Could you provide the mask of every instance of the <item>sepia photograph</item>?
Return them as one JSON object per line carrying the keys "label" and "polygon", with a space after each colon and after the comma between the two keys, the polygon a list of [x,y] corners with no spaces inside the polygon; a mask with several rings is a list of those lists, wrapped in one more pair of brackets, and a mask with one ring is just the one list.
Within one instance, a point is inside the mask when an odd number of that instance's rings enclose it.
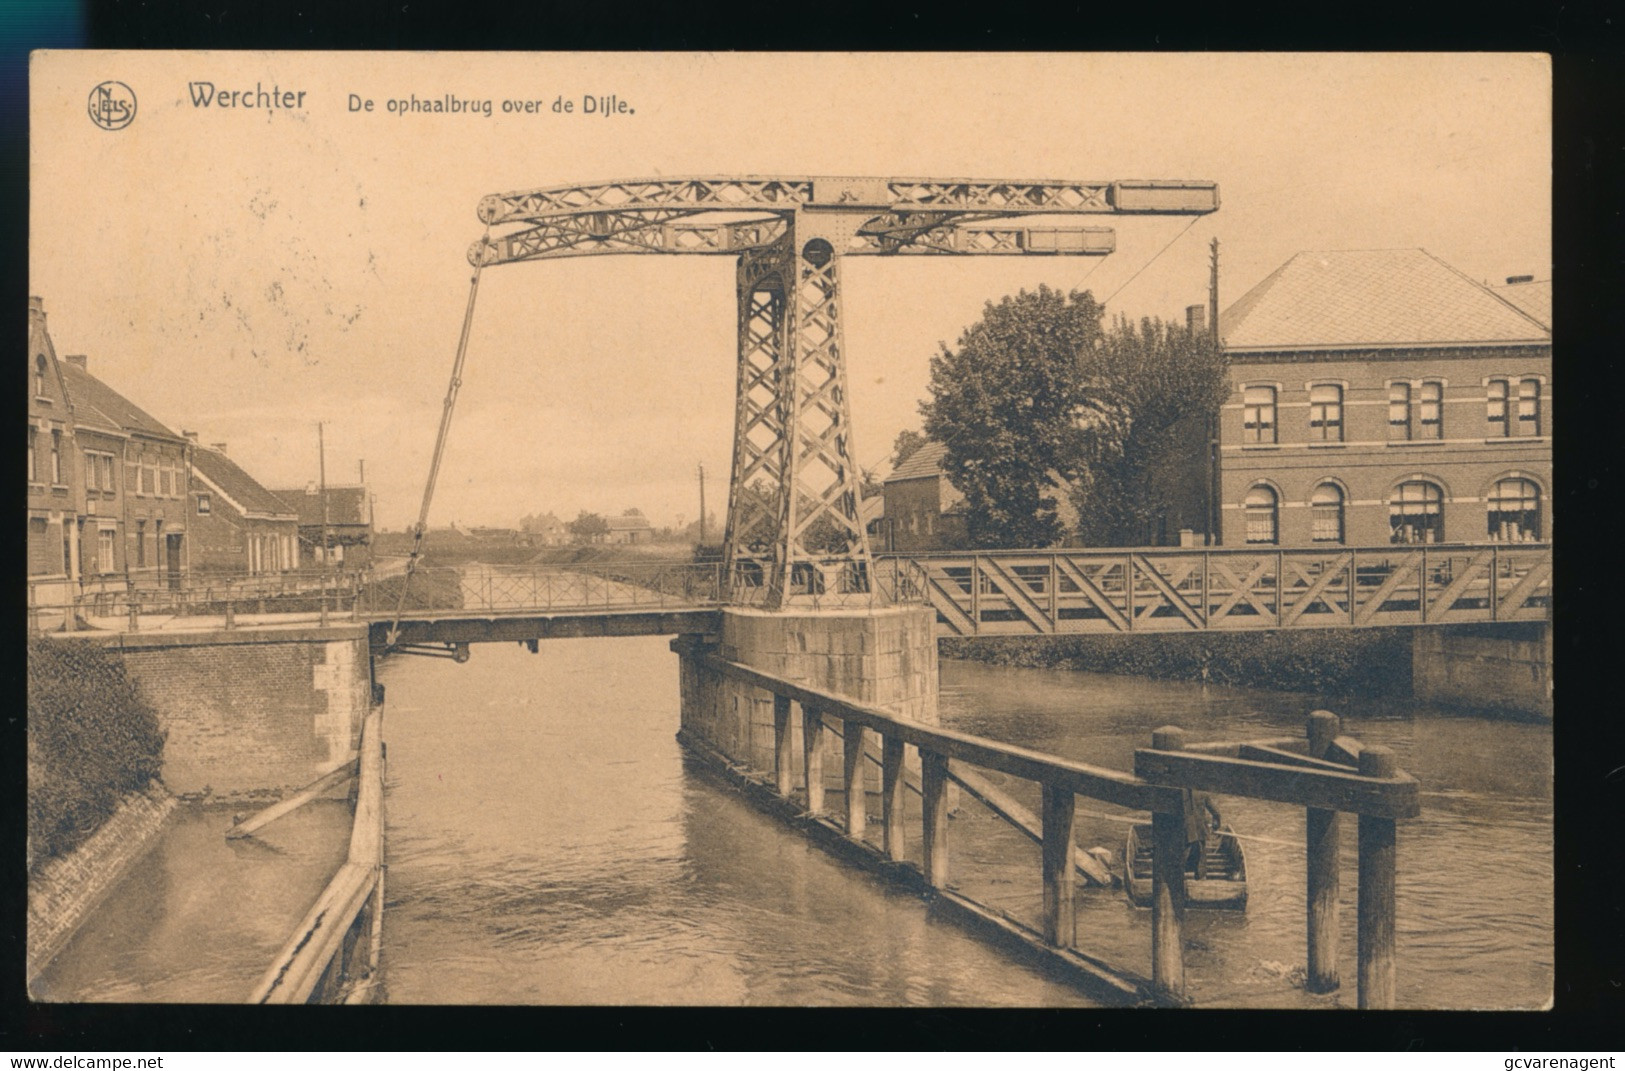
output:
{"label": "sepia photograph", "polygon": [[1554,1002],[1552,64],[1536,53],[366,52],[37,50],[29,63],[26,987],[35,1004],[306,1004],[757,1007],[1543,1010]]}

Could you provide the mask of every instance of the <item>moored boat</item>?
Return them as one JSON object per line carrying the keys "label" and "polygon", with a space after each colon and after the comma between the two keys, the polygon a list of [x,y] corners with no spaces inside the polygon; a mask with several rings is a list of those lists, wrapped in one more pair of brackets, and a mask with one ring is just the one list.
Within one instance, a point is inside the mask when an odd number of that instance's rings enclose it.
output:
{"label": "moored boat", "polygon": [[[1187,906],[1194,908],[1221,909],[1244,909],[1247,897],[1245,852],[1230,826],[1224,824],[1207,841],[1201,867],[1186,866],[1185,882]],[[1135,906],[1150,907],[1152,900],[1152,824],[1144,823],[1132,826],[1127,836],[1124,853],[1124,887]]]}

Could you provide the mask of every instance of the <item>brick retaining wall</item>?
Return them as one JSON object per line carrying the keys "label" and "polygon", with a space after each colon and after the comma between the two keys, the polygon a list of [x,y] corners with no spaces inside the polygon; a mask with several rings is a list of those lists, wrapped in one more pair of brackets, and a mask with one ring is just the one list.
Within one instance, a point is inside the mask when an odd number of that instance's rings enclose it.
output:
{"label": "brick retaining wall", "polygon": [[131,868],[156,842],[162,825],[178,801],[156,783],[144,791],[127,796],[107,821],[73,852],[44,864],[29,880],[26,966],[29,983],[62,950],[81,924]]}

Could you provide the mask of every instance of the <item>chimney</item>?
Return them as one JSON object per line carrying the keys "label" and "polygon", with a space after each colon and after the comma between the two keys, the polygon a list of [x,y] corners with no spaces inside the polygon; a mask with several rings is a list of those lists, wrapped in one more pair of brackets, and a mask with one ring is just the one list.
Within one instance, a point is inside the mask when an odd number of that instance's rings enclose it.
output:
{"label": "chimney", "polygon": [[1206,306],[1199,304],[1194,304],[1186,307],[1187,329],[1192,335],[1199,334],[1205,332],[1206,314]]}
{"label": "chimney", "polygon": [[209,444],[209,448],[223,455],[227,455],[227,443],[223,442],[217,442]]}
{"label": "chimney", "polygon": [[30,296],[28,300],[30,322],[37,321],[44,324],[46,316],[43,305],[43,299],[38,296]]}
{"label": "chimney", "polygon": [[1506,277],[1506,285],[1513,285],[1534,282],[1534,275],[1517,275]]}
{"label": "chimney", "polygon": [[198,431],[184,430],[182,432],[183,437],[193,444],[199,444],[199,435]]}
{"label": "chimney", "polygon": [[88,371],[88,359],[87,355],[81,354],[70,354],[65,357],[66,362]]}

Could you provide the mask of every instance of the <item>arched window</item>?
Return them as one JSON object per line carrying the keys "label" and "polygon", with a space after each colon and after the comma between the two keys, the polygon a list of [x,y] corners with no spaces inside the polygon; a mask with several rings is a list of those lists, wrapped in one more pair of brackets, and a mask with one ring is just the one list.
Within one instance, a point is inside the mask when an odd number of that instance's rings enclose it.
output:
{"label": "arched window", "polygon": [[1488,499],[1488,538],[1494,541],[1536,541],[1541,538],[1540,491],[1534,481],[1518,478],[1509,478],[1497,481]]}
{"label": "arched window", "polygon": [[1389,501],[1391,542],[1396,544],[1437,543],[1443,540],[1442,491],[1437,485],[1426,481],[1409,481],[1399,484]]}
{"label": "arched window", "polygon": [[1275,492],[1267,486],[1257,485],[1249,490],[1244,501],[1246,544],[1273,544],[1277,542],[1278,522],[1278,501]]}
{"label": "arched window", "polygon": [[1329,542],[1340,543],[1344,541],[1344,496],[1341,488],[1335,484],[1325,483],[1316,487],[1311,496],[1312,528],[1312,541],[1317,542]]}

